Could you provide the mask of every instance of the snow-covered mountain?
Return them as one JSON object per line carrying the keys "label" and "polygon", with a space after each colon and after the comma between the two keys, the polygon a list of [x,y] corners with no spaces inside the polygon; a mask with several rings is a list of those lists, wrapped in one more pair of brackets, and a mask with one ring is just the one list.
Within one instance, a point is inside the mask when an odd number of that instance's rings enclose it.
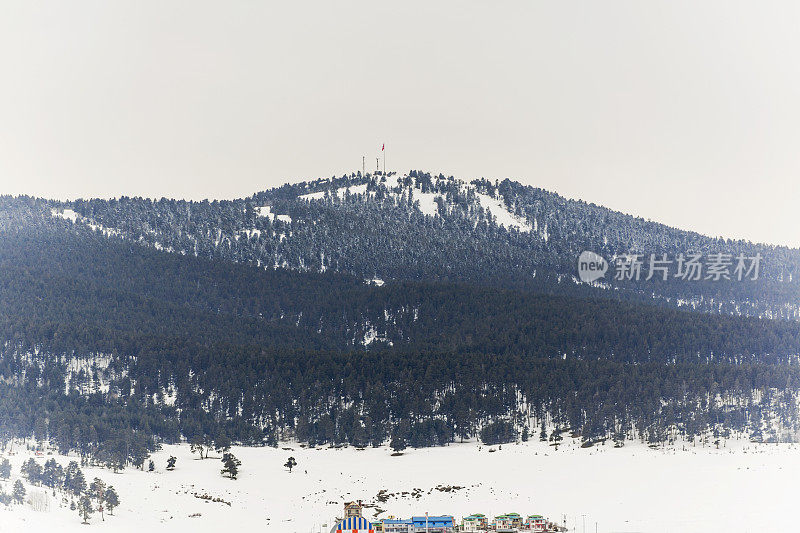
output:
{"label": "snow-covered mountain", "polygon": [[[775,317],[797,318],[797,250],[714,239],[667,227],[512,182],[465,181],[413,171],[404,175],[354,175],[284,186],[233,201],[195,202],[130,198],[57,202],[34,198],[0,198],[0,450],[26,442],[52,452],[61,462],[80,455],[97,474],[98,467],[140,469],[114,485],[133,507],[120,509],[120,530],[151,501],[150,490],[193,511],[173,523],[192,524],[216,504],[202,523],[215,527],[232,516],[223,500],[249,513],[264,503],[257,476],[275,476],[275,460],[291,451],[310,468],[318,457],[341,457],[358,465],[367,456],[374,467],[399,477],[385,487],[373,476],[367,491],[403,491],[408,470],[386,448],[420,458],[419,468],[467,459],[486,471],[487,482],[505,483],[509,502],[517,489],[489,472],[524,466],[528,476],[557,476],[561,455],[552,454],[547,472],[538,471],[538,456],[568,443],[573,452],[563,472],[591,455],[619,458],[635,447],[633,462],[661,447],[668,458],[684,441],[715,449],[735,439],[749,455],[749,442],[794,443],[800,441],[800,322]],[[758,279],[686,279],[673,275],[647,280],[580,277],[576,261],[583,250],[611,259],[630,253],[764,256]],[[226,450],[230,446],[244,462],[239,496],[219,484],[219,466],[164,473],[164,462],[174,453],[186,465],[191,448]],[[306,504],[315,506],[311,527],[341,504],[299,482],[291,494],[302,501],[260,515],[266,525],[282,527]],[[38,479],[30,466],[25,475],[35,508],[50,500],[41,486],[63,491],[53,479]],[[320,480],[344,479],[341,469],[324,461]],[[75,514],[61,497],[51,502],[60,521]],[[466,502],[442,490],[456,513],[471,512]],[[407,492],[437,492],[449,476]],[[567,513],[584,506],[560,506],[551,501],[542,512]],[[490,505],[493,484],[469,493]],[[0,503],[9,502],[17,480],[0,488]],[[13,519],[47,524],[26,510]],[[148,455],[159,461],[153,472],[146,472]],[[392,502],[405,513],[413,500]],[[16,477],[22,457],[12,456]],[[194,491],[191,476],[203,481]]]}

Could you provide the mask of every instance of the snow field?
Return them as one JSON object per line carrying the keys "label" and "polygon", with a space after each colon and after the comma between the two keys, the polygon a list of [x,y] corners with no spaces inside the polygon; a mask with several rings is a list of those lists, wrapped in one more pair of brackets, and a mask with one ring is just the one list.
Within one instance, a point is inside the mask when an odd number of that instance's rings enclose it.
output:
{"label": "snow field", "polygon": [[[243,461],[238,481],[220,476],[221,463],[214,453],[207,459],[199,461],[186,445],[167,446],[153,455],[156,472],[129,469],[117,474],[105,469],[88,467],[83,469],[89,483],[96,476],[115,486],[122,502],[114,517],[93,515],[91,526],[82,526],[77,513],[59,505],[60,499],[51,497],[49,512],[35,512],[28,504],[0,511],[0,531],[18,532],[107,530],[116,531],[215,532],[227,528],[237,531],[326,532],[341,513],[343,501],[360,499],[385,511],[380,515],[451,514],[457,519],[477,511],[492,517],[500,513],[541,514],[560,523],[565,515],[569,529],[581,532],[585,515],[587,531],[610,532],[712,532],[795,531],[796,480],[800,478],[800,448],[793,444],[753,444],[734,440],[718,450],[683,444],[656,450],[635,442],[617,450],[610,445],[581,449],[576,442],[565,443],[556,451],[546,443],[532,442],[489,447],[470,442],[432,449],[408,450],[400,457],[392,457],[390,449],[321,448],[309,449],[288,443],[276,448],[234,447],[233,452]],[[16,445],[11,482],[4,484],[8,492],[21,464],[32,454]],[[169,455],[177,456],[177,469],[168,473],[164,466]],[[299,463],[291,474],[282,465],[291,454]],[[371,519],[377,508],[369,507],[364,515]],[[53,456],[65,466],[72,458]],[[380,490],[386,490],[384,503],[376,499]],[[42,464],[49,456],[38,458]]]}

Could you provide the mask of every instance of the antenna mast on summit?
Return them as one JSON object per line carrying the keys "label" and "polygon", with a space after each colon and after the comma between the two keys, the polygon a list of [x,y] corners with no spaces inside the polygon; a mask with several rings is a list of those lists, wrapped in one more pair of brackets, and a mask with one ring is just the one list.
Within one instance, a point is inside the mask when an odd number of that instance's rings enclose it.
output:
{"label": "antenna mast on summit", "polygon": [[365,170],[365,156],[362,155],[362,175],[366,175]]}

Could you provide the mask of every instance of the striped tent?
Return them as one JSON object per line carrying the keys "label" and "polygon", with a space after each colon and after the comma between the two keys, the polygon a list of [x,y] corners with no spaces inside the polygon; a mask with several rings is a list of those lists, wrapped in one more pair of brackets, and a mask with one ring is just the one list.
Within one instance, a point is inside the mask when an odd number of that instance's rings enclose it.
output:
{"label": "striped tent", "polygon": [[336,533],[375,533],[372,524],[367,520],[361,517],[350,517],[339,522],[336,526]]}

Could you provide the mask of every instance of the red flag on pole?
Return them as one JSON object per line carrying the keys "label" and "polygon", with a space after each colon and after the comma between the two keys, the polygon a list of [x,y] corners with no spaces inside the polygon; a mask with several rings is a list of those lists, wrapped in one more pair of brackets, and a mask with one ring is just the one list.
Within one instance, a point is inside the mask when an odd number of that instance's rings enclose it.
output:
{"label": "red flag on pole", "polygon": [[382,151],[384,151],[385,147],[385,143],[383,144],[382,145]]}

